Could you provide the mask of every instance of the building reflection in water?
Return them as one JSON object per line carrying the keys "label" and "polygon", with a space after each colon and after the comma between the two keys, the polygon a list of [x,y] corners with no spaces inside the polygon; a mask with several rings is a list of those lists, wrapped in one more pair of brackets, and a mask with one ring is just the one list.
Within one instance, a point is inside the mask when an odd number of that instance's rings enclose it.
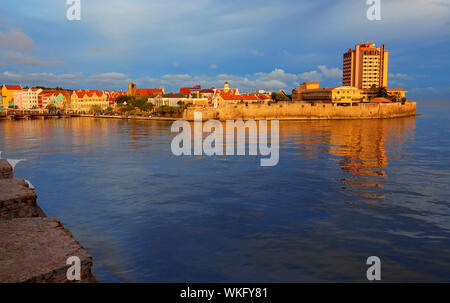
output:
{"label": "building reflection in water", "polygon": [[363,120],[336,120],[293,122],[281,122],[280,127],[280,139],[282,148],[288,149],[290,155],[300,156],[308,161],[314,161],[323,156],[323,153],[328,153],[330,160],[336,162],[341,170],[341,177],[342,189],[363,196],[366,202],[375,202],[385,197],[382,189],[388,178],[386,171],[389,161],[389,157],[402,157],[402,148],[405,142],[413,140],[415,125],[415,117],[408,118]]}
{"label": "building reflection in water", "polygon": [[[414,139],[415,117],[408,118],[363,120],[286,121],[280,121],[280,157],[287,156],[295,159],[285,159],[285,161],[297,163],[296,157],[301,157],[303,164],[312,170],[323,170],[328,178],[334,174],[336,165],[340,168],[337,179],[344,191],[360,195],[368,202],[375,202],[385,197],[383,187],[388,179],[386,169],[389,164],[389,158],[402,157],[402,150],[404,143]],[[170,142],[174,134],[170,132],[171,122],[139,121],[75,118],[74,119],[15,121],[1,121],[0,130],[3,140],[1,147],[6,151],[14,153],[26,151],[34,156],[63,153],[88,153],[94,150],[100,150],[111,155],[111,146],[124,143],[128,145],[128,153],[143,149],[154,152],[170,153]],[[298,169],[305,170],[304,166]],[[234,157],[228,157],[230,161]]]}

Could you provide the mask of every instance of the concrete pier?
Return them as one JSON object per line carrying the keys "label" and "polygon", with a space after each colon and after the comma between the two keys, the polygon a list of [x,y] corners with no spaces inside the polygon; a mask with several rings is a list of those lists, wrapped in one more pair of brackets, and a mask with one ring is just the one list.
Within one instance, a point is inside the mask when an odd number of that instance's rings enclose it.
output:
{"label": "concrete pier", "polygon": [[64,228],[57,218],[48,218],[37,203],[37,196],[33,189],[29,188],[28,183],[23,180],[13,179],[13,170],[6,160],[0,158],[0,283],[33,282],[48,282],[52,283],[71,282],[66,278],[67,271],[71,265],[66,264],[67,259],[72,256],[78,257],[81,262],[81,280],[76,282],[97,282],[91,271],[92,265],[92,257],[73,237],[69,230]]}

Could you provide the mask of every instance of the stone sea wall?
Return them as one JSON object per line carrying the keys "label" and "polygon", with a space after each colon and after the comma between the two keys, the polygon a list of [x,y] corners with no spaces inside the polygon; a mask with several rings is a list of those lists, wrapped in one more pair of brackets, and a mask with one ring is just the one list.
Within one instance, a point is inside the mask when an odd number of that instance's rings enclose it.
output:
{"label": "stone sea wall", "polygon": [[278,103],[269,105],[263,104],[232,104],[219,108],[204,108],[192,107],[187,109],[183,114],[183,119],[190,121],[194,120],[194,112],[201,112],[203,120],[216,119],[223,121],[228,120],[236,120],[240,119],[245,120],[297,120],[320,119],[360,119],[393,118],[416,115],[416,102],[406,102],[405,104],[395,103],[370,104],[363,103],[352,106],[337,106],[330,104],[287,103]]}
{"label": "stone sea wall", "polygon": [[51,283],[72,282],[67,280],[66,273],[70,266],[66,264],[66,260],[73,255],[81,258],[81,282],[97,282],[91,271],[92,265],[92,257],[74,238],[70,231],[64,228],[57,218],[48,218],[37,203],[37,195],[24,180],[13,179],[13,169],[5,159],[0,159],[0,283],[32,282]]}

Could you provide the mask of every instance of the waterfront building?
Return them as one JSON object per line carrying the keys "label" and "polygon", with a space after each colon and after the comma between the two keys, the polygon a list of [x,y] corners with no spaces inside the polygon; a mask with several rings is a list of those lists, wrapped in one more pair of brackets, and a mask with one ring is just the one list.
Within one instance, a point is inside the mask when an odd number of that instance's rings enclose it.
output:
{"label": "waterfront building", "polygon": [[52,103],[51,97],[55,95],[54,94],[53,92],[42,92],[39,97],[41,98],[42,106],[42,108],[46,109],[48,105],[54,105]]}
{"label": "waterfront building", "polygon": [[254,92],[250,94],[257,95],[259,95],[257,96],[262,95],[271,96],[272,94],[272,92],[270,91],[261,90],[257,90]]}
{"label": "waterfront building", "polygon": [[203,89],[199,91],[199,94],[201,98],[207,98],[211,103],[213,96],[214,98],[214,88],[209,88],[211,89]]}
{"label": "waterfront building", "polygon": [[[386,88],[386,91],[389,96],[391,96],[395,97],[396,101],[402,101],[402,99],[406,97],[406,93],[405,89],[399,88]],[[377,94],[377,90],[371,88],[369,89],[362,89],[361,92],[362,98],[362,102],[367,102],[371,101],[371,99],[375,98]]]}
{"label": "waterfront building", "polygon": [[299,89],[294,89],[292,93],[292,101],[297,102],[322,103],[347,104],[358,103],[363,101],[361,93],[363,91],[355,87],[348,86],[332,87],[328,87],[320,88],[320,82],[306,82],[301,84]]}
{"label": "waterfront building", "polygon": [[[347,86],[320,88],[320,82],[306,82],[301,84],[299,88],[292,90],[292,101],[295,102],[326,103],[343,104],[350,104],[360,102],[369,102],[377,96],[377,89],[373,87],[369,89],[359,89],[355,87]],[[388,96],[394,100],[400,102],[405,96],[406,90],[399,88],[387,88],[386,91]]]}
{"label": "waterfront building", "polygon": [[220,94],[217,94],[213,99],[213,103],[215,108],[225,106],[229,104],[234,104],[238,103],[243,102],[243,98],[241,95],[237,94],[229,94],[224,93]]}
{"label": "waterfront building", "polygon": [[257,96],[259,100],[257,101],[262,102],[266,102],[266,103],[274,100],[272,99],[271,95],[268,95],[264,94],[262,95],[257,95]]}
{"label": "waterfront building", "polygon": [[39,95],[43,90],[39,88],[28,88],[30,89],[26,89],[22,90],[22,108],[25,109],[36,109],[42,107],[42,103],[40,97],[39,99]]}
{"label": "waterfront building", "polygon": [[106,96],[110,106],[114,106],[115,102],[116,98],[123,95],[125,96],[129,93],[125,91],[104,91],[104,93]]}
{"label": "waterfront building", "polygon": [[180,88],[179,93],[182,94],[187,94],[198,93],[202,90],[200,85],[198,85],[190,88],[188,87],[184,87]]}
{"label": "waterfront building", "polygon": [[161,106],[178,106],[186,104],[190,104],[194,106],[208,106],[208,98],[199,97],[199,93],[193,94],[167,93],[169,94],[159,94],[153,97],[148,98],[148,102],[158,107]]}
{"label": "waterfront building", "polygon": [[75,89],[70,97],[71,101],[71,108],[73,111],[87,113],[92,113],[94,107],[99,107],[102,111],[108,108],[110,104],[106,96],[102,91],[96,90],[83,90],[75,91]]}
{"label": "waterfront building", "polygon": [[191,88],[186,87],[182,87],[181,89],[180,87],[179,93],[182,94],[190,94],[191,92]]}
{"label": "waterfront building", "polygon": [[385,50],[384,44],[377,48],[374,43],[367,42],[356,45],[354,50],[350,49],[343,55],[343,86],[352,86],[361,89],[367,89],[375,85],[378,87],[388,87],[388,66],[389,52]]}
{"label": "waterfront building", "polygon": [[22,104],[22,91],[18,91],[14,92],[13,96],[14,108],[17,109],[23,109]]}
{"label": "waterfront building", "polygon": [[69,92],[65,91],[58,91],[52,95],[51,98],[52,103],[57,109],[62,110],[66,110],[70,109],[71,95]]}
{"label": "waterfront building", "polygon": [[135,83],[130,83],[128,87],[128,96],[141,97],[153,97],[157,95],[158,94],[164,94],[164,88],[146,88],[138,89]]}
{"label": "waterfront building", "polygon": [[239,95],[239,91],[236,87],[236,89],[231,89],[228,82],[225,82],[224,84],[224,88],[222,89],[215,89],[215,94],[217,95],[226,94]]}
{"label": "waterfront building", "polygon": [[243,101],[245,102],[254,103],[259,102],[260,99],[257,96],[248,94],[241,94],[243,95],[239,95],[241,96]]}
{"label": "waterfront building", "polygon": [[19,85],[3,85],[1,95],[2,93],[2,102],[1,106],[5,109],[9,108],[10,106],[13,107],[14,105],[14,99],[13,101],[14,96],[14,92],[22,92],[22,87]]}

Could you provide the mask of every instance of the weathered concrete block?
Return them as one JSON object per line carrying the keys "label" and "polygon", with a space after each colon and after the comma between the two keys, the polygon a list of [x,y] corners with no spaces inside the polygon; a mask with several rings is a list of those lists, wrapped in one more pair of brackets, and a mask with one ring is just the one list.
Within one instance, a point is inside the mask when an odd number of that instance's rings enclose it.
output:
{"label": "weathered concrete block", "polygon": [[0,179],[4,179],[13,178],[13,171],[12,167],[8,162],[6,159],[0,159]]}
{"label": "weathered concrete block", "polygon": [[30,217],[45,217],[46,215],[36,203],[37,196],[34,190],[30,189],[25,181],[16,179],[0,179],[0,219],[6,219]]}
{"label": "weathered concrete block", "polygon": [[72,256],[76,256],[80,258],[81,266],[81,282],[97,282],[91,271],[92,265],[92,258],[88,252],[75,240],[70,232],[62,226],[58,219],[54,218],[17,218],[19,219],[0,220],[0,282],[30,282],[51,283],[72,282],[67,280],[66,275],[70,265],[66,265],[67,259]]}

